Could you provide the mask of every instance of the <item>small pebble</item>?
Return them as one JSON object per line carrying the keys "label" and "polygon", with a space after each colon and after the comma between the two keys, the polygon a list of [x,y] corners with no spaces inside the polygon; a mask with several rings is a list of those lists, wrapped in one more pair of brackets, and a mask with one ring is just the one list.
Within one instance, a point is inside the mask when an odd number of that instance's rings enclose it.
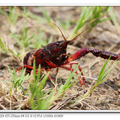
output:
{"label": "small pebble", "polygon": [[4,76],[3,75],[2,71],[0,71],[0,77]]}
{"label": "small pebble", "polygon": [[24,91],[27,91],[29,89],[25,88],[24,87]]}
{"label": "small pebble", "polygon": [[46,87],[51,88],[51,85],[48,83],[46,83]]}
{"label": "small pebble", "polygon": [[101,106],[104,106],[104,103],[101,103]]}
{"label": "small pebble", "polygon": [[92,70],[96,69],[92,66],[91,69]]}
{"label": "small pebble", "polygon": [[96,74],[95,76],[94,74],[93,78],[97,78]]}
{"label": "small pebble", "polygon": [[83,72],[88,73],[88,70],[86,70]]}

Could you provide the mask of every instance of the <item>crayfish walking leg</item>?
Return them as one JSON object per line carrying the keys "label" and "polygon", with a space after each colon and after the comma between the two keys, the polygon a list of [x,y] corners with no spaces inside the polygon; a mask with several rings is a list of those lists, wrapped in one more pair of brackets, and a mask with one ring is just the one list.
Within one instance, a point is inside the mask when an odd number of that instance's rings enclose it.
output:
{"label": "crayfish walking leg", "polygon": [[[33,74],[33,72],[30,72],[34,69],[33,68],[32,66],[24,65],[25,66],[21,66],[18,70],[17,68],[16,72],[22,69],[22,68],[26,68],[26,72]],[[48,75],[49,80],[52,82],[53,86],[54,86],[53,82],[54,84],[54,80],[50,77],[52,76]],[[43,67],[40,72],[41,73],[45,71],[45,69]],[[36,69],[36,74],[38,74],[38,69]],[[46,71],[49,72],[51,70],[49,69]],[[31,76],[32,76],[32,75],[31,74]],[[32,78],[31,77],[31,79],[32,79]]]}
{"label": "crayfish walking leg", "polygon": [[[63,68],[72,72],[75,70],[73,69],[65,66],[61,66],[61,68]],[[82,87],[82,85],[86,86],[85,85],[83,81],[86,79],[82,80],[80,79],[82,78],[78,77],[79,81]],[[75,72],[78,76],[78,72],[76,71]]]}
{"label": "crayfish walking leg", "polygon": [[[71,62],[64,65],[70,65],[70,68],[63,65],[59,66],[61,67],[72,72],[75,70],[73,68],[72,70],[72,65],[75,64],[77,64],[78,66],[78,62],[74,61]],[[82,77],[82,79],[79,77],[78,77],[79,81],[82,87],[82,85],[86,86],[85,85],[83,81],[87,82],[84,77]],[[84,75],[80,66],[79,64],[78,68],[78,69],[82,76],[85,76]],[[78,75],[78,72],[76,71],[74,72]]]}

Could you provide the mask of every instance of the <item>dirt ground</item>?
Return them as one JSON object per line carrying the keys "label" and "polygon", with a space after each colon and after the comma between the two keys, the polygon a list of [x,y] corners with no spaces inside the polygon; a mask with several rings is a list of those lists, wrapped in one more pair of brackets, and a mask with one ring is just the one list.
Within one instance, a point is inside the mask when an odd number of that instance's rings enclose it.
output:
{"label": "dirt ground", "polygon": [[[120,110],[120,62],[115,66],[105,79],[105,82],[101,83],[91,94],[79,103],[75,102],[75,98],[77,100],[79,99],[86,93],[90,86],[96,82],[103,65],[107,61],[102,58],[96,57],[91,54],[89,54],[81,58],[81,62],[81,67],[83,70],[84,75],[87,81],[87,83],[85,83],[86,87],[85,86],[81,86],[79,82],[71,87],[65,94],[65,99],[63,100],[58,100],[54,102],[50,109],[53,110]],[[70,45],[69,45],[67,49],[67,53],[71,53],[72,55],[76,51],[84,47],[94,48],[96,49],[103,50],[115,53],[120,54],[120,48],[119,50],[120,41],[120,37],[119,26],[117,29],[116,27],[109,19],[108,21],[101,23],[100,23],[95,27],[92,30],[92,31],[74,42]],[[58,31],[53,30],[48,26],[44,24],[37,24],[33,21],[31,19],[31,23],[27,21],[23,18],[19,18],[16,23],[14,28],[11,28],[10,24],[7,18],[2,15],[0,15],[0,38],[5,39],[7,39],[7,44],[8,44],[10,48],[21,51],[19,46],[18,45],[15,41],[15,40],[8,37],[10,28],[14,33],[20,34],[22,27],[23,20],[26,24],[26,27],[30,28],[36,32],[36,26],[41,27],[43,31],[45,36],[50,37],[48,36],[53,36],[54,40],[55,41],[60,40],[63,38],[62,37]],[[7,67],[8,65],[11,69],[14,68],[16,69],[20,67],[23,63],[17,60],[5,53],[1,52],[0,55],[0,91],[1,89],[0,96],[0,109],[10,109],[10,106],[9,101],[6,100],[4,96],[7,96],[8,91],[6,87],[6,83],[2,81],[11,81],[11,77],[9,72],[8,71]],[[44,7],[50,17],[55,21],[57,17],[58,18],[64,22],[68,19],[72,21],[74,21],[78,19],[80,15],[79,7]],[[65,81],[68,77],[70,73],[70,72],[61,68],[60,67],[57,77],[60,78],[60,77]],[[44,17],[41,11],[38,7],[27,7],[27,10],[36,15]],[[114,7],[114,11],[117,18],[119,25],[120,23],[120,7]],[[75,26],[70,26],[69,31],[63,31],[67,39],[70,35],[74,27]],[[28,81],[24,83],[25,90],[26,89],[27,89],[29,82],[30,81]],[[14,105],[13,103],[14,106],[13,109],[17,109],[18,104]],[[7,7],[5,8],[3,9],[7,11]],[[111,65],[113,61],[110,61]],[[76,60],[79,62],[80,60]],[[54,69],[51,70],[54,71]],[[25,108],[28,109],[30,108]]]}

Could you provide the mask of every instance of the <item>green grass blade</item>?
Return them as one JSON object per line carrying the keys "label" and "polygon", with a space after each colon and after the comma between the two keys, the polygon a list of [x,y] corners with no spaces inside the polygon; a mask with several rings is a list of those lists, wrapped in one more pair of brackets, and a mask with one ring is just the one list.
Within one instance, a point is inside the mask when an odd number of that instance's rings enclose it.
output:
{"label": "green grass blade", "polygon": [[39,7],[43,13],[46,18],[48,22],[51,22],[51,18],[49,17],[47,13],[43,7]]}
{"label": "green grass blade", "polygon": [[110,59],[110,57],[105,63],[102,68],[101,70],[98,78],[98,83],[101,82],[99,80],[101,80],[101,78],[105,73],[105,68],[108,63]]}
{"label": "green grass blade", "polygon": [[20,41],[19,37],[15,36],[17,35],[13,33],[11,34],[12,36],[21,47],[23,46],[23,44],[21,40]]}
{"label": "green grass blade", "polygon": [[[100,83],[104,82],[104,79],[108,74],[115,66],[119,61],[115,61],[115,62],[109,69],[107,66],[110,58],[105,62],[105,63],[102,69],[101,70],[101,71],[99,75],[97,83],[88,90],[88,92],[79,100],[82,100],[86,97],[91,93],[92,93],[92,92]],[[106,68],[107,67],[107,70],[105,70]]]}
{"label": "green grass blade", "polygon": [[112,66],[112,67],[109,68],[101,78],[100,82],[100,84],[107,75],[115,66],[119,61],[115,62]]}
{"label": "green grass blade", "polygon": [[0,46],[3,50],[7,52],[7,50],[4,44],[1,39],[0,37]]}
{"label": "green grass blade", "polygon": [[69,76],[67,80],[64,85],[63,90],[64,88],[64,91],[67,89],[70,82],[75,72],[80,64],[80,62],[75,68],[71,74]]}
{"label": "green grass blade", "polygon": [[33,63],[33,71],[34,81],[35,83],[36,75],[36,63],[34,58]]}
{"label": "green grass blade", "polygon": [[38,71],[37,78],[36,82],[38,83],[40,78],[41,73],[40,75],[41,66],[39,64]]}
{"label": "green grass blade", "polygon": [[112,7],[110,7],[109,12],[109,13],[111,17],[111,19],[116,27],[120,26],[119,25],[116,17]]}
{"label": "green grass blade", "polygon": [[30,43],[31,41],[34,37],[34,35],[31,36],[31,37],[27,39],[27,43]]}
{"label": "green grass blade", "polygon": [[6,12],[0,8],[0,13],[4,15],[4,16],[8,18],[8,16],[7,12]]}
{"label": "green grass blade", "polygon": [[100,20],[105,14],[108,10],[109,7],[95,6],[96,7],[91,6],[89,7],[82,7],[82,11],[79,19],[76,25],[70,38],[70,39],[74,37],[81,28],[84,28],[87,32],[91,31],[92,28],[100,22]]}

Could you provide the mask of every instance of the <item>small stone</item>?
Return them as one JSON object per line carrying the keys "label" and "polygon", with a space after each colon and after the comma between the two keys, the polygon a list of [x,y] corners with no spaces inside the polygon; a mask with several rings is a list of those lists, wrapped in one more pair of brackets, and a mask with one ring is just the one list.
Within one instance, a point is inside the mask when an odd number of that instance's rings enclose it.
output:
{"label": "small stone", "polygon": [[0,77],[3,77],[3,74],[1,70],[0,73]]}
{"label": "small stone", "polygon": [[51,88],[51,87],[50,83],[46,83],[46,87]]}
{"label": "small stone", "polygon": [[93,78],[97,78],[97,76],[95,75],[93,75]]}
{"label": "small stone", "polygon": [[91,69],[92,70],[96,69],[92,66]]}
{"label": "small stone", "polygon": [[88,70],[86,70],[83,72],[88,73]]}

